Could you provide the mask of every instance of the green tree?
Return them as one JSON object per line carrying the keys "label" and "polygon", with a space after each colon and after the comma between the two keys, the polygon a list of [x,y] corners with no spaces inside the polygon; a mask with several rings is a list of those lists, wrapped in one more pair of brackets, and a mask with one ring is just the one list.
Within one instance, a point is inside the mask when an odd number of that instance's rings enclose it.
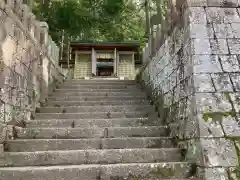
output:
{"label": "green tree", "polygon": [[111,41],[138,40],[143,38],[145,29],[145,20],[144,13],[138,5],[138,4],[132,1],[122,0],[68,0],[48,1],[44,0],[43,4],[41,0],[36,0],[34,6],[34,10],[35,12],[41,20],[48,22],[51,34],[55,40],[60,41],[63,29],[67,35],[72,37],[77,40],[105,41]]}

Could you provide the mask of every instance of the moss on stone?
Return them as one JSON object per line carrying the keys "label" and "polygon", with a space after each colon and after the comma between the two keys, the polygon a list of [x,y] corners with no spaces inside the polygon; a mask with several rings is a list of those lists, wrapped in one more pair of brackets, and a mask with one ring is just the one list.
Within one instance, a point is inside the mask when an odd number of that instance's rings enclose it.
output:
{"label": "moss on stone", "polygon": [[134,177],[131,175],[127,176],[129,177],[123,178],[125,177],[116,176],[112,176],[111,175],[110,180],[134,180],[143,179],[140,177]]}
{"label": "moss on stone", "polygon": [[156,176],[157,177],[165,178],[168,177],[172,177],[174,174],[174,170],[170,167],[158,167],[156,168],[150,173]]}
{"label": "moss on stone", "polygon": [[137,178],[130,178],[127,180],[137,180]]}
{"label": "moss on stone", "polygon": [[224,95],[230,102],[231,100],[230,92],[223,92]]}
{"label": "moss on stone", "polygon": [[234,111],[227,111],[223,112],[219,111],[217,112],[209,112],[203,113],[203,118],[206,122],[207,121],[211,118],[213,121],[222,121],[223,116],[224,117],[228,117],[229,116],[234,117],[236,116],[236,112]]}
{"label": "moss on stone", "polygon": [[[240,180],[240,164],[239,166],[235,168],[232,172],[234,173],[238,180],[239,178]],[[234,180],[234,179],[229,173],[229,178],[230,180]]]}
{"label": "moss on stone", "polygon": [[[236,141],[234,141],[234,143],[237,155],[238,159],[238,166],[233,169],[235,170],[231,171],[236,175],[237,179],[240,179],[240,151],[239,146],[238,146]],[[233,179],[231,175],[229,173],[229,179],[232,180]]]}

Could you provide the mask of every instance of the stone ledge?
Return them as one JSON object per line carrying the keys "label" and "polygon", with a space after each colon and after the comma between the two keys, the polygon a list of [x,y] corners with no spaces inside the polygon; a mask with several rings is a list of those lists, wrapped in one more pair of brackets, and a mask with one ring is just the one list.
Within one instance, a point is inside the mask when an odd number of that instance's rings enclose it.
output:
{"label": "stone ledge", "polygon": [[240,2],[237,0],[186,0],[188,5],[188,6],[195,7],[217,7],[232,8],[236,8],[240,6]]}

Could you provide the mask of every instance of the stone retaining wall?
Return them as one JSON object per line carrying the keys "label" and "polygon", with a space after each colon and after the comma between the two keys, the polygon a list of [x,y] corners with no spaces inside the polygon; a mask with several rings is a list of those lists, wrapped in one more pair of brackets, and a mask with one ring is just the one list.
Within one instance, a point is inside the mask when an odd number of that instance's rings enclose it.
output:
{"label": "stone retaining wall", "polygon": [[1,0],[0,3],[0,91],[0,126],[1,140],[0,144],[7,138],[13,138],[14,134],[12,131],[14,126],[23,126],[29,119],[34,117],[35,108],[46,101],[47,96],[56,86],[58,84],[62,82],[64,77],[58,65],[58,55],[59,49],[48,34],[48,27],[46,23],[37,21],[34,15],[31,11],[28,6],[22,3],[22,0]]}
{"label": "stone retaining wall", "polygon": [[[144,49],[143,59],[146,63],[141,72],[139,79],[143,85],[147,90],[159,112],[160,120],[172,125],[171,134],[173,138],[178,144],[186,149],[185,156],[187,161],[191,162],[199,177],[209,180],[234,180],[240,179],[240,126],[239,122],[240,116],[240,29],[240,10],[238,0],[225,1],[203,0],[193,1],[189,0],[184,2],[179,13],[181,20],[176,23],[171,32],[163,32],[169,35],[152,35],[154,40],[160,36],[159,42],[164,42],[161,46],[154,51],[148,43]],[[168,20],[164,22],[167,24],[173,22]]]}

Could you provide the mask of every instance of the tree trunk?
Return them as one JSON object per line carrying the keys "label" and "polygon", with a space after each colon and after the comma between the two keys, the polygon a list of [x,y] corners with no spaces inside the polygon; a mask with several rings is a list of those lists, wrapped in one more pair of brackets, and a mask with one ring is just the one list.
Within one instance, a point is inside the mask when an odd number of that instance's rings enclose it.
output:
{"label": "tree trunk", "polygon": [[145,0],[145,8],[146,22],[146,34],[148,38],[150,34],[150,19],[149,15],[150,17],[149,12],[149,4],[148,0]]}
{"label": "tree trunk", "polygon": [[64,43],[64,41],[65,35],[64,37],[65,33],[63,29],[62,32],[62,36],[60,37],[62,37],[61,41],[60,54],[60,61],[64,60],[63,59]]}
{"label": "tree trunk", "polygon": [[157,10],[157,15],[159,18],[159,24],[162,24],[162,7],[161,9],[162,0],[156,0]]}

